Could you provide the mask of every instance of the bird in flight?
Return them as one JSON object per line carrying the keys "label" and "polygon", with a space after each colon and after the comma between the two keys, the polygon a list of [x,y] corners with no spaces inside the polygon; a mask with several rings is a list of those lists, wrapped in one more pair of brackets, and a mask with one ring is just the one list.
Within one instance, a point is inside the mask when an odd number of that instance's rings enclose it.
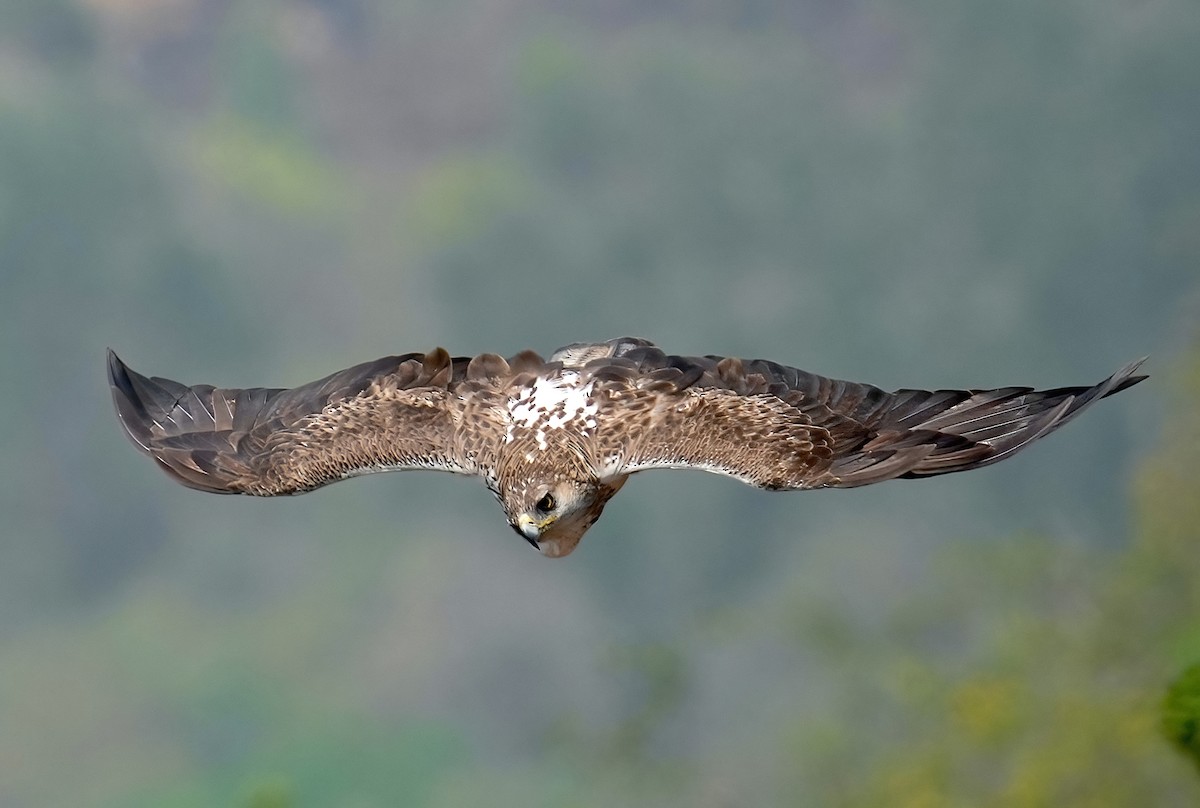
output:
{"label": "bird in flight", "polygon": [[303,493],[332,482],[374,472],[426,469],[480,476],[504,509],[508,524],[547,557],[567,556],[632,473],[659,468],[693,468],[718,473],[770,491],[856,487],[895,478],[917,478],[978,468],[1003,460],[1075,417],[1093,402],[1141,382],[1139,359],[1092,387],[885,391],[873,386],[828,378],[766,360],[668,355],[646,339],[621,338],[564,346],[545,359],[529,350],[506,359],[492,353],[452,358],[444,349],[380,358],[295,388],[219,388],[141,376],[108,351],[108,375],[118,416],[130,440],[179,483],[206,492],[268,496]]}

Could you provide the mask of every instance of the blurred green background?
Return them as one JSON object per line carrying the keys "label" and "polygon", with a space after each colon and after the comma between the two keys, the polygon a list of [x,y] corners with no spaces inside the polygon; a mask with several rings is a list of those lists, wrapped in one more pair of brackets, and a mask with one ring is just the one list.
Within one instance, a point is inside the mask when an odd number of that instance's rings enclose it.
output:
{"label": "blurred green background", "polygon": [[[300,807],[304,806],[1197,805],[1196,766],[1170,746],[1196,744],[1185,691],[1163,724],[1167,687],[1200,659],[1200,106],[1200,18],[1194,0],[684,2],[680,0],[16,0],[0,5],[0,542],[0,805]],[[106,345],[144,373],[228,386],[295,385],[374,356],[433,348],[510,353],[626,334],[649,337],[673,352],[757,356],[887,387],[1091,384],[1141,354],[1154,377],[1011,461],[973,474],[821,494],[768,495],[707,474],[646,474],[630,484],[570,560],[550,563],[514,537],[482,485],[447,475],[381,475],[283,501],[208,497],[172,484],[124,442],[103,380]]]}

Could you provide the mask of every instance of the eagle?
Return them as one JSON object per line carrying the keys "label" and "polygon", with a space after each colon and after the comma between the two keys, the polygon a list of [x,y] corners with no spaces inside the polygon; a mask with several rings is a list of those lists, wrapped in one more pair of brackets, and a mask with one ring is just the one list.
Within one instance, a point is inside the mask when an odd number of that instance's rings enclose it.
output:
{"label": "eagle", "polygon": [[983,467],[1005,459],[1074,418],[1094,402],[1143,381],[1135,360],[1095,386],[1038,390],[1028,387],[964,390],[881,389],[871,385],[828,378],[767,360],[669,355],[648,340],[630,337],[561,347],[545,359],[530,350],[505,359],[494,353],[454,358],[444,349],[379,358],[294,388],[219,388],[139,375],[108,351],[108,375],[117,414],[130,440],[178,483],[205,492],[265,496],[300,494],[332,482],[374,472],[427,469],[479,476],[500,503],[511,528],[547,557],[567,556],[632,474],[651,469],[702,469],[771,491],[856,487],[895,478],[921,478]]}

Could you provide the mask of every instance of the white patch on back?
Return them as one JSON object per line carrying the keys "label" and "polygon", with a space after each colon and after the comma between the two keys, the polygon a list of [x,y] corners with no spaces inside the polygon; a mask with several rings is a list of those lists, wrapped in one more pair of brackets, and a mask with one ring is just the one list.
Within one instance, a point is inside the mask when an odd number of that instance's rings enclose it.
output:
{"label": "white patch on back", "polygon": [[518,429],[535,430],[535,437],[540,451],[548,447],[548,431],[562,429],[569,426],[581,432],[595,430],[597,405],[592,395],[593,382],[581,383],[580,374],[572,371],[564,371],[560,376],[551,378],[538,378],[531,387],[524,388],[508,402],[509,423],[504,441],[508,443],[513,440]]}

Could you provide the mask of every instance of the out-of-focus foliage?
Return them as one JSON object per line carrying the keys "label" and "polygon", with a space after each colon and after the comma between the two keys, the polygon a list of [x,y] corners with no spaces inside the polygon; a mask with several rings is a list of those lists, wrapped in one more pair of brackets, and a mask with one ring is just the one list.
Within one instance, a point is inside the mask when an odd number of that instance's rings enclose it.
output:
{"label": "out-of-focus foliage", "polygon": [[[825,763],[842,777],[848,805],[991,805],[1186,804],[1196,798],[1178,762],[1164,757],[1158,729],[1161,721],[1176,743],[1193,744],[1184,721],[1196,722],[1194,672],[1173,684],[1161,717],[1164,692],[1179,668],[1200,659],[1200,605],[1194,583],[1200,579],[1200,522],[1195,517],[1196,492],[1200,490],[1200,417],[1192,403],[1200,393],[1200,352],[1192,353],[1157,453],[1144,462],[1135,480],[1133,540],[1128,548],[1103,554],[1077,544],[1065,546],[1038,536],[988,546],[962,545],[942,556],[927,591],[910,599],[873,632],[869,663],[858,643],[851,647],[857,658],[845,660],[871,688],[859,688],[855,710],[862,721],[838,724],[839,739]],[[840,765],[847,749],[877,754],[872,766],[853,774]],[[803,609],[802,627],[822,619]],[[832,653],[845,658],[847,649],[835,646]],[[811,734],[798,728],[797,737],[806,741]]]}
{"label": "out-of-focus foliage", "polygon": [[[900,805],[1196,804],[1196,772],[1164,739],[1195,749],[1190,671],[1200,657],[1198,371],[1186,363],[1163,421],[1167,371],[1195,334],[1200,258],[1200,21],[1190,0],[883,4],[879,3],[275,0],[266,3],[145,0],[21,0],[0,5],[0,485],[0,805],[200,806],[889,804]],[[758,355],[887,386],[1088,383],[1144,352],[1155,376],[1010,463],[969,475],[830,494],[771,496],[702,474],[648,475],[628,487],[568,563],[545,563],[512,536],[479,485],[430,475],[383,475],[284,502],[205,497],[170,484],[121,439],[103,383],[105,345],[148,373],[233,386],[295,384],[376,355],[433,347],[509,352],[625,333],[651,336],[670,350]]]}
{"label": "out-of-focus foliage", "polygon": [[325,165],[289,132],[280,133],[263,127],[246,118],[230,117],[212,122],[206,130],[198,132],[197,163],[207,174],[227,184],[231,191],[289,215],[328,215],[337,210],[337,200],[341,190]]}
{"label": "out-of-focus foliage", "polygon": [[1196,664],[1185,670],[1176,681],[1171,684],[1163,703],[1162,730],[1167,739],[1200,767],[1200,664]]}

